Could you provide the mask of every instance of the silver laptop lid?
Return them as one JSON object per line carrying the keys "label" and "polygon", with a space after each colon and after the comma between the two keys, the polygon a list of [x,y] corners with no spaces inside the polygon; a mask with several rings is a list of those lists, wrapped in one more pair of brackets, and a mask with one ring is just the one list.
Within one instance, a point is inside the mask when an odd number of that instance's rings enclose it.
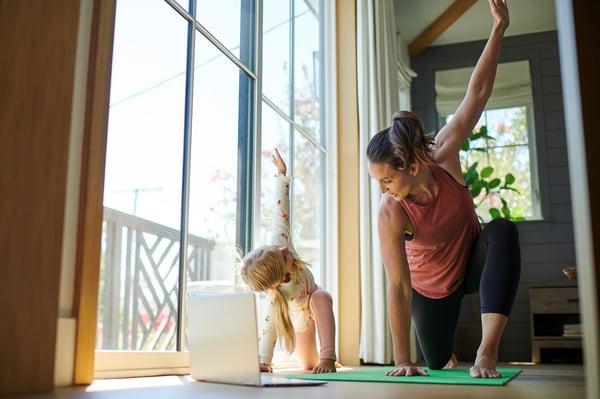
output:
{"label": "silver laptop lid", "polygon": [[256,297],[252,291],[221,294],[200,294],[190,293],[188,297],[187,310],[188,332],[188,341],[190,356],[190,371],[191,377],[198,380],[227,383],[253,385],[260,385],[260,371],[258,361],[258,344],[256,310]]}

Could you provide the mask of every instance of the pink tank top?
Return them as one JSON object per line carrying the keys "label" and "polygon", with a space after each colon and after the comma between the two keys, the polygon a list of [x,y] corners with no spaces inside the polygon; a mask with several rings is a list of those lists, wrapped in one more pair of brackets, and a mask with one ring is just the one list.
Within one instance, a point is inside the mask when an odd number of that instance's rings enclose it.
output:
{"label": "pink tank top", "polygon": [[471,246],[481,230],[481,226],[476,215],[471,193],[467,187],[457,182],[441,167],[435,165],[430,168],[439,187],[439,193],[429,205],[418,205],[407,199],[401,201],[401,205],[412,222],[413,228],[412,239],[406,241],[406,250],[411,276],[412,287],[421,294],[432,299],[439,299],[447,296],[456,290],[464,280],[466,265],[470,254]]}

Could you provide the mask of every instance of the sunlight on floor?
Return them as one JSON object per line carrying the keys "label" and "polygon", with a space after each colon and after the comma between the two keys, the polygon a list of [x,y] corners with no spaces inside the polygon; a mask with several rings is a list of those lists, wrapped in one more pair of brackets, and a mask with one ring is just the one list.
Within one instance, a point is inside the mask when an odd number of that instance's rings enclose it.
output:
{"label": "sunlight on floor", "polygon": [[117,379],[98,379],[93,381],[93,383],[86,388],[86,392],[105,391],[110,390],[144,388],[180,385],[194,381],[189,375],[184,376],[168,376],[146,377],[127,378]]}
{"label": "sunlight on floor", "polygon": [[[129,389],[170,386],[174,386],[188,383],[196,381],[189,375],[172,375],[170,376],[136,377],[128,378],[121,378],[99,379],[94,380],[85,390],[87,392],[92,392]],[[297,367],[278,367],[274,369],[274,374],[284,375],[292,373],[301,373],[303,372],[310,373],[310,370],[302,370]],[[339,371],[352,370],[351,367],[340,366],[336,369]]]}

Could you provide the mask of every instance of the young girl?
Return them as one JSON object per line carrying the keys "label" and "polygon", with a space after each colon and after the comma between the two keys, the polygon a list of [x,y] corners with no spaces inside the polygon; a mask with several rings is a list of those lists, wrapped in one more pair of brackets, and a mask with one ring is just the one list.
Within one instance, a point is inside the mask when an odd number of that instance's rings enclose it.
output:
{"label": "young girl", "polygon": [[[295,350],[302,368],[318,373],[335,372],[335,325],[331,295],[316,284],[309,268],[298,256],[291,242],[289,222],[289,184],[291,179],[286,177],[287,167],[276,148],[273,155],[273,162],[279,171],[276,177],[276,198],[274,211],[272,244],[260,247],[247,254],[242,261],[241,276],[244,282],[255,292],[265,292],[267,296],[267,308],[259,343],[259,359],[261,371],[272,372],[271,363],[275,346],[278,339],[282,339],[287,349],[291,354]],[[320,353],[317,352],[315,332],[319,333]]]}

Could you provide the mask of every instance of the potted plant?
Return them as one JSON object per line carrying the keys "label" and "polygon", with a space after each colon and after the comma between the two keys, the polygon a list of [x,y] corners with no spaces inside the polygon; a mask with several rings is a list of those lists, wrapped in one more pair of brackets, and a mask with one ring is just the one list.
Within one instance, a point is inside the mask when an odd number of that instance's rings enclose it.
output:
{"label": "potted plant", "polygon": [[[503,191],[511,191],[519,193],[519,191],[513,186],[516,180],[514,174],[508,173],[502,177],[496,176],[494,167],[490,165],[480,167],[479,161],[473,161],[470,155],[474,152],[487,152],[487,146],[482,146],[478,145],[481,141],[490,140],[495,140],[494,137],[489,135],[487,127],[484,125],[470,135],[461,148],[462,153],[461,160],[463,163],[463,176],[467,186],[471,192],[476,210],[484,208],[484,203],[488,208],[490,220],[502,217],[512,220],[524,220],[521,211],[515,208],[511,209],[506,200],[502,197]],[[485,221],[482,215],[478,211],[478,217],[482,223]]]}

